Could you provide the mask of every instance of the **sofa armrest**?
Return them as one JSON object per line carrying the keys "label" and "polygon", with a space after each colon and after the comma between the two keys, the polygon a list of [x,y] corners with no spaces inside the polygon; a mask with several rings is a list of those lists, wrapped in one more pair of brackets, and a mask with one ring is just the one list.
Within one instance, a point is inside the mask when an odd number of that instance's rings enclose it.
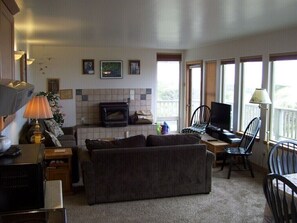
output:
{"label": "sofa armrest", "polygon": [[96,199],[95,190],[96,185],[95,182],[95,174],[94,169],[88,150],[84,148],[79,148],[79,150],[78,155],[81,168],[82,175],[83,179],[84,186],[88,204],[90,205],[95,204]]}
{"label": "sofa armrest", "polygon": [[206,151],[206,178],[210,180],[206,180],[206,187],[208,191],[211,191],[211,187],[212,172],[213,163],[215,159],[215,155],[211,152],[207,150]]}

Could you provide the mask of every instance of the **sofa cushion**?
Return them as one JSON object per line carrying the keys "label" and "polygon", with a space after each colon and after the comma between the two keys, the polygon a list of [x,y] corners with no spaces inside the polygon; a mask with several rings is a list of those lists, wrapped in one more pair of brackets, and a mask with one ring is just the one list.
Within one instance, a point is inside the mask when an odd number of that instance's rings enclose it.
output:
{"label": "sofa cushion", "polygon": [[60,142],[63,148],[64,147],[75,147],[77,145],[75,136],[73,135],[63,135],[56,138],[60,141]]}
{"label": "sofa cushion", "polygon": [[60,126],[58,124],[54,119],[47,119],[49,120],[44,120],[45,123],[49,131],[55,135],[55,137],[57,137],[63,135],[64,135],[64,133]]}
{"label": "sofa cushion", "polygon": [[193,144],[197,144],[200,142],[201,136],[197,134],[170,134],[168,135],[149,135],[147,138],[147,146],[169,146],[174,145]]}
{"label": "sofa cushion", "polygon": [[87,149],[90,151],[98,149],[120,148],[142,147],[146,146],[146,144],[145,135],[137,135],[136,136],[132,136],[128,138],[112,140],[110,141],[100,140],[96,140],[86,139],[85,141]]}
{"label": "sofa cushion", "polygon": [[62,147],[61,143],[60,142],[53,133],[49,132],[50,131],[45,130],[46,133],[50,135],[48,136],[50,136],[53,143],[56,147]]}

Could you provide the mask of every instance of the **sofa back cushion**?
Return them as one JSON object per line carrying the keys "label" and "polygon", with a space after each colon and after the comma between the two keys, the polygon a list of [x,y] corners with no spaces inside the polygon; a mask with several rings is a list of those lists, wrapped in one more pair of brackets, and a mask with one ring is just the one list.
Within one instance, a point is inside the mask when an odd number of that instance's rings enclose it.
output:
{"label": "sofa back cushion", "polygon": [[147,138],[147,146],[167,146],[176,145],[193,144],[197,144],[199,143],[201,138],[200,135],[196,134],[171,134],[167,135],[149,135]]}
{"label": "sofa back cushion", "polygon": [[146,144],[145,136],[143,135],[137,135],[128,138],[112,140],[110,141],[100,140],[96,140],[86,139],[85,142],[86,146],[89,151],[100,149],[119,148],[125,148],[140,147],[144,147]]}

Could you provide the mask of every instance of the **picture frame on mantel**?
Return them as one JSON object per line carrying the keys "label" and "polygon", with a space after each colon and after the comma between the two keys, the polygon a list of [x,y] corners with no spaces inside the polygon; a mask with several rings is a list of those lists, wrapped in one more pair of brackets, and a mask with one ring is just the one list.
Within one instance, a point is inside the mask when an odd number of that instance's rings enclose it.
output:
{"label": "picture frame on mantel", "polygon": [[101,60],[100,63],[100,78],[103,79],[110,79],[123,78],[123,72],[122,74],[123,68],[123,61],[121,60]]}
{"label": "picture frame on mantel", "polygon": [[95,74],[94,61],[94,59],[83,59],[82,62],[82,73],[85,74],[91,75]]}
{"label": "picture frame on mantel", "polygon": [[140,60],[129,60],[129,74],[132,75],[140,75]]}

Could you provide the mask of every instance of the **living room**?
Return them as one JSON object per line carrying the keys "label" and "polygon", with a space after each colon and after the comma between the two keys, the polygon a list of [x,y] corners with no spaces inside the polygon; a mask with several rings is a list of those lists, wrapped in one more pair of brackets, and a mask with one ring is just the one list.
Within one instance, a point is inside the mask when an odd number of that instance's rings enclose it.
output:
{"label": "living room", "polygon": [[[28,82],[34,84],[36,92],[47,90],[47,78],[55,78],[59,79],[60,89],[72,89],[74,98],[66,100],[61,100],[60,104],[65,115],[65,119],[64,126],[73,126],[81,124],[77,118],[76,110],[75,97],[76,89],[126,89],[152,88],[151,109],[153,115],[156,114],[156,74],[157,70],[156,65],[156,54],[160,52],[173,53],[181,53],[184,59],[183,64],[189,61],[201,60],[205,61],[216,61],[219,65],[221,60],[231,58],[235,59],[237,69],[239,70],[240,62],[240,57],[259,56],[263,57],[263,88],[269,89],[269,56],[273,54],[297,52],[295,41],[297,34],[297,28],[292,28],[243,38],[236,40],[232,40],[191,50],[165,50],[151,49],[117,48],[87,47],[55,46],[43,46],[35,45],[30,47],[30,57],[35,58],[36,62],[28,67]],[[100,79],[99,74],[99,70],[100,60],[105,59],[119,59],[123,61],[123,79]],[[267,129],[263,128],[260,135],[260,140],[256,142],[259,149],[255,150],[252,159],[255,164],[265,168],[266,163],[263,159],[263,153],[267,147],[265,143]],[[19,132],[21,129],[14,129],[22,125],[26,120],[22,117],[24,112],[22,109],[16,113],[15,124],[8,126],[3,132],[4,134],[11,135],[11,139],[14,143],[18,143],[18,136],[12,133]],[[82,59],[93,58],[95,61],[95,75],[82,75]],[[141,75],[128,75],[128,61],[132,58],[138,58],[141,62]],[[46,64],[47,68],[44,75],[40,73],[40,61]],[[180,96],[181,106],[184,106],[185,90],[181,89],[182,94]],[[183,118],[180,118],[180,129],[187,125],[183,122]],[[267,115],[264,111],[261,115],[262,120],[266,120]],[[181,109],[180,117],[184,117],[185,110]],[[234,107],[241,106],[235,99]],[[240,120],[234,120],[235,126],[239,125]],[[181,82],[185,82],[184,75],[181,78]],[[217,92],[220,92],[219,87],[217,83]],[[17,49],[24,49],[20,45]],[[16,61],[16,70],[17,70],[18,61]],[[217,93],[216,98],[221,97]],[[50,62],[47,58],[51,58]]]}
{"label": "living room", "polygon": [[[244,57],[261,56],[263,63],[263,77],[262,88],[270,89],[270,71],[269,64],[270,55],[278,54],[293,53],[297,52],[296,38],[297,36],[296,17],[292,16],[290,22],[282,24],[277,28],[265,29],[251,33],[243,33],[234,37],[229,36],[226,38],[218,39],[210,43],[205,43],[199,46],[174,48],[170,47],[169,38],[167,44],[162,45],[158,43],[150,48],[144,46],[138,47],[120,44],[113,46],[106,39],[106,45],[98,46],[88,46],[87,42],[90,37],[84,32],[79,34],[83,40],[78,45],[66,44],[59,44],[34,41],[26,40],[26,32],[23,32],[20,19],[17,17],[21,15],[15,14],[15,50],[24,50],[29,58],[35,58],[34,64],[28,66],[27,75],[27,81],[35,86],[34,92],[47,91],[47,79],[59,79],[60,89],[72,89],[73,97],[70,99],[60,101],[65,118],[64,127],[79,125],[76,115],[76,89],[121,89],[125,88],[134,89],[152,89],[152,99],[151,109],[153,114],[156,114],[156,78],[157,68],[156,53],[178,53],[182,54],[181,83],[185,83],[185,63],[192,61],[202,60],[204,64],[208,61],[217,61],[217,76],[220,77],[220,61],[225,59],[234,58],[236,67],[236,73],[239,74],[240,66],[240,58]],[[263,154],[266,150],[266,131],[268,131],[268,113],[262,111],[261,116],[264,124],[261,130],[260,138],[254,146],[258,148],[254,152],[252,158],[252,162],[261,167],[266,168],[266,157],[263,159]],[[123,78],[119,79],[100,79],[100,60],[119,60],[123,61]],[[23,125],[27,120],[23,117],[24,107],[17,112],[14,119],[2,132],[3,135],[9,136],[13,144],[18,144],[19,140],[19,133]],[[82,59],[94,59],[95,71],[94,75],[82,75]],[[128,75],[128,60],[139,60],[141,63],[141,71],[140,75]],[[184,117],[185,97],[185,89],[182,87],[180,96],[181,102],[181,112],[179,117]],[[20,79],[20,61],[15,61],[15,79]],[[67,33],[67,29],[73,28],[68,20],[64,30],[54,31],[60,33]],[[220,100],[220,86],[219,81],[216,85],[216,99]],[[296,9],[296,5],[281,5],[285,8]],[[183,118],[180,118],[180,128],[186,127]],[[236,87],[235,94],[235,99],[239,97],[240,90]],[[234,106],[239,108],[239,100],[235,100]],[[236,120],[234,126],[239,126],[240,120]],[[240,81],[239,78],[234,85],[239,85]],[[252,20],[248,23],[257,23],[257,21]],[[48,39],[52,35],[48,30]],[[17,1],[21,5],[26,2]],[[27,28],[28,36],[30,27]],[[217,34],[212,34],[209,38],[214,36]],[[56,23],[51,20],[52,25]],[[32,0],[30,4],[35,4]],[[124,40],[119,40],[119,42],[124,42]],[[61,9],[66,11],[65,7]],[[80,18],[84,20],[88,18]]]}

